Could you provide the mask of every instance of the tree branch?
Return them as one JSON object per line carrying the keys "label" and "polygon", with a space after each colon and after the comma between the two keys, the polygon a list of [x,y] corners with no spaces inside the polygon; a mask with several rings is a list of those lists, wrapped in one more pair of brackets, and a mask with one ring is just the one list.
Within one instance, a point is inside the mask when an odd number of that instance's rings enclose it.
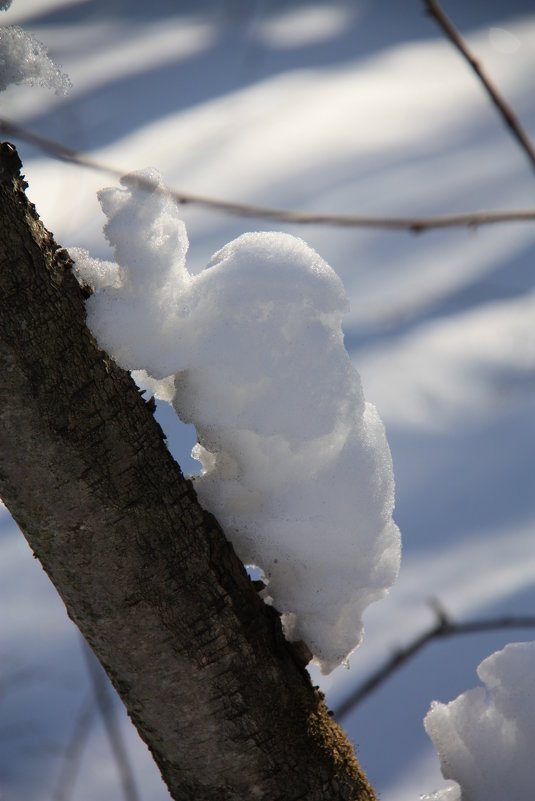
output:
{"label": "tree branch", "polygon": [[436,0],[424,0],[427,12],[438,24],[448,38],[466,60],[479,79],[485,90],[507,126],[525,152],[533,167],[535,167],[535,148],[510,105],[500,93],[488,74],[471,51],[457,29]]}
{"label": "tree branch", "polygon": [[[353,214],[344,214],[317,212],[308,212],[255,205],[207,197],[168,188],[155,187],[150,180],[140,177],[136,180],[139,187],[146,187],[148,192],[163,191],[181,205],[193,205],[211,211],[239,217],[260,219],[289,224],[320,225],[347,228],[357,228],[405,231],[416,234],[432,230],[459,227],[475,228],[492,224],[535,221],[535,209],[488,210],[440,215],[432,217],[381,217]],[[31,143],[47,154],[61,161],[72,163],[119,179],[127,172],[99,162],[59,143],[28,131],[5,119],[0,118],[0,133]]]}
{"label": "tree branch", "polygon": [[330,718],[321,694],[313,688],[298,650],[283,638],[278,612],[259,599],[245,571],[214,518],[201,508],[191,485],[167,451],[162,432],[130,376],[97,347],[86,326],[82,292],[51,234],[43,227],[25,195],[16,148],[4,142],[0,147],[0,495],[63,599],[68,612],[108,673],[140,734],[149,747],[175,801],[298,801],[373,801],[374,796],[342,731]]}
{"label": "tree branch", "polygon": [[360,704],[364,699],[381,685],[395,672],[422,649],[434,640],[452,636],[518,628],[535,628],[535,616],[504,617],[485,620],[476,620],[459,623],[452,622],[443,610],[437,607],[437,622],[407,646],[398,650],[366,680],[358,687],[352,693],[335,711],[334,715],[337,720],[344,718],[349,712]]}

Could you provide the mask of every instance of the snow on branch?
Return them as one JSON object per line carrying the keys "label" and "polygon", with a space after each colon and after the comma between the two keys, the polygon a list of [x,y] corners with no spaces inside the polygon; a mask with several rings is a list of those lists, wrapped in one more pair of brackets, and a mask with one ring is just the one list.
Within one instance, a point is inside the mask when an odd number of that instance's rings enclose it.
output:
{"label": "snow on branch", "polygon": [[[4,91],[9,86],[13,84],[22,84],[37,85],[54,89],[57,94],[65,94],[71,87],[70,80],[49,57],[45,46],[31,34],[16,26],[1,26],[0,31],[0,91]],[[7,8],[9,4],[4,4],[0,10]]]}
{"label": "snow on branch", "polygon": [[[105,234],[115,251],[116,264],[92,259],[86,251],[70,247],[76,274],[96,290],[87,302],[87,323],[101,346],[125,369],[146,371],[156,381],[173,377],[176,391],[173,403],[179,418],[195,425],[199,442],[194,451],[204,470],[194,484],[202,505],[216,515],[243,562],[261,568],[267,585],[267,599],[282,613],[287,637],[306,643],[324,672],[329,672],[348,656],[362,638],[362,613],[370,603],[384,596],[397,575],[400,553],[399,532],[392,519],[394,485],[391,458],[383,426],[375,407],[364,400],[360,379],[344,347],[341,322],[349,303],[340,279],[315,251],[295,236],[273,232],[244,234],[214,255],[205,270],[194,276],[186,269],[187,235],[176,205],[160,187],[158,174],[153,170],[124,176],[121,189],[103,189],[98,196],[106,217]],[[145,191],[147,183],[156,187],[151,195]]]}

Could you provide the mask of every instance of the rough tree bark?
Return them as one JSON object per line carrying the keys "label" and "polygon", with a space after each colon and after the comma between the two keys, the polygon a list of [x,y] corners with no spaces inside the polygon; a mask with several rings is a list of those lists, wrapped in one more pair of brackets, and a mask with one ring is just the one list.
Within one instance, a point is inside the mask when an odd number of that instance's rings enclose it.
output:
{"label": "rough tree bark", "polygon": [[4,142],[0,147],[0,495],[64,601],[67,611],[105,668],[176,801],[297,801],[370,801],[376,798],[360,769],[346,737],[329,715],[322,696],[311,684],[299,650],[284,640],[277,611],[263,604],[215,519],[200,507],[193,488],[167,450],[162,432],[131,378],[97,347],[86,326],[82,292],[69,268],[69,258],[42,225],[26,195],[16,148]]}

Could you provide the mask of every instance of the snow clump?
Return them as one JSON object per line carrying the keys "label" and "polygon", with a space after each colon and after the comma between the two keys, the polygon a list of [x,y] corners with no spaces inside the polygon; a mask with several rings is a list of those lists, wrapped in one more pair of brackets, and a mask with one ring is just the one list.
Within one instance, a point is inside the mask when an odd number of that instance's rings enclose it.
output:
{"label": "snow clump", "polygon": [[156,171],[143,171],[122,178],[123,189],[103,189],[98,196],[106,217],[105,235],[114,248],[116,263],[100,262],[81,249],[70,248],[78,277],[96,289],[87,302],[87,321],[98,342],[124,369],[143,370],[153,379],[166,379],[163,396],[171,400],[181,420],[195,425],[198,439],[193,455],[202,462],[202,474],[194,483],[201,503],[217,517],[244,564],[259,566],[269,587],[265,592],[282,614],[287,637],[305,641],[325,673],[338,666],[361,641],[363,609],[385,595],[399,571],[400,533],[392,518],[394,487],[392,464],[384,429],[375,407],[364,400],[360,379],[345,349],[340,321],[349,304],[338,275],[301,239],[282,233],[247,233],[216,252],[205,269],[195,276],[186,269],[187,235],[175,201],[165,192]]}
{"label": "snow clump", "polygon": [[[16,26],[0,27],[0,91],[4,91],[10,84],[20,84],[25,83],[54,89],[57,94],[66,94],[71,87],[71,83],[67,75],[62,73],[59,68],[48,56],[45,46],[31,34]],[[6,10],[11,4],[10,0],[0,1],[0,10]]]}
{"label": "snow clump", "polygon": [[486,686],[469,690],[447,705],[434,701],[423,723],[440,758],[443,777],[455,780],[460,786],[425,797],[427,801],[524,801],[534,798],[533,759],[535,740],[535,642],[510,644],[487,658],[479,665],[477,673]]}

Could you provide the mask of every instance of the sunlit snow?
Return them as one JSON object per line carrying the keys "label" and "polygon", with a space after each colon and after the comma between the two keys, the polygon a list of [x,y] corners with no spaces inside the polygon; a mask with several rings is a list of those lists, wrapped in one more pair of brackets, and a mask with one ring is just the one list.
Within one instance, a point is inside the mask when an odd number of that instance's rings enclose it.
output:
{"label": "sunlit snow", "polygon": [[[425,727],[439,754],[444,777],[458,782],[464,799],[471,801],[519,801],[533,797],[533,751],[535,740],[535,642],[511,643],[502,650],[491,655],[480,664],[477,671],[486,688],[480,687],[467,691],[448,704],[433,702],[425,720]],[[450,789],[432,796],[437,801],[449,801],[462,796]]]}
{"label": "sunlit snow", "polygon": [[[1,26],[0,31],[0,92],[13,84],[27,84],[53,88],[57,94],[65,94],[71,86],[70,80],[48,56],[45,46],[31,34],[16,26]],[[0,10],[7,9],[10,3],[6,2],[0,6]]]}

